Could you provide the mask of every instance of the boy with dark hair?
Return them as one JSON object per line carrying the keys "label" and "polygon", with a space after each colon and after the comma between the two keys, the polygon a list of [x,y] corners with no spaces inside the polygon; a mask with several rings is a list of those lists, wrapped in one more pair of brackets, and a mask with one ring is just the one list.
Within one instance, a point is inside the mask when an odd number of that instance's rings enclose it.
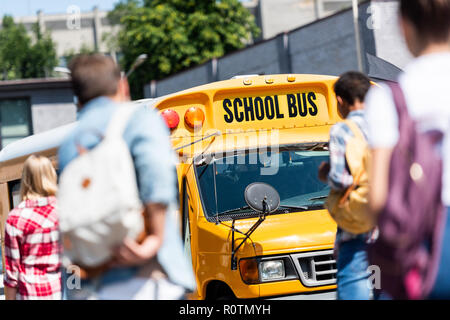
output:
{"label": "boy with dark hair", "polygon": [[[370,300],[373,296],[368,281],[369,274],[368,270],[367,245],[372,238],[373,232],[364,233],[358,235],[347,232],[338,227],[335,243],[335,254],[337,258],[337,296],[339,300]],[[352,121],[361,132],[367,141],[367,126],[364,116],[364,98],[370,87],[370,81],[363,73],[351,71],[343,74],[334,85],[338,106],[338,112],[342,118]],[[349,169],[346,159],[346,151],[347,143],[354,135],[350,127],[345,122],[340,122],[331,127],[329,144],[330,158],[330,163],[322,163],[319,169],[319,179],[325,183],[328,183],[333,190],[345,190],[353,184],[354,178]]]}

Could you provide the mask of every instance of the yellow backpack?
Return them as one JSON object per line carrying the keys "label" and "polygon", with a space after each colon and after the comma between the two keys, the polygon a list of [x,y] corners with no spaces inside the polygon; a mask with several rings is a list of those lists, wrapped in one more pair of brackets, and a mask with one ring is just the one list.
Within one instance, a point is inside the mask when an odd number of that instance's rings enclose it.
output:
{"label": "yellow backpack", "polygon": [[336,222],[339,227],[345,231],[355,234],[361,234],[370,231],[374,226],[374,221],[368,209],[368,195],[369,191],[368,172],[368,167],[370,159],[370,151],[367,142],[358,126],[353,121],[344,120],[352,132],[354,136],[350,138],[347,144],[345,157],[354,181],[352,186],[343,191],[331,190],[325,205],[331,216]]}

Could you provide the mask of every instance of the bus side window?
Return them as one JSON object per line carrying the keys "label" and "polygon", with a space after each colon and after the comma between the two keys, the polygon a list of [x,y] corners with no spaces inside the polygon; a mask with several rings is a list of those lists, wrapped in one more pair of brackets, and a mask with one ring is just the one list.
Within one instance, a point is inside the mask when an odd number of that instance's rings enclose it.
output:
{"label": "bus side window", "polygon": [[192,263],[191,240],[190,226],[189,219],[189,212],[191,208],[190,204],[190,200],[188,192],[188,186],[186,177],[185,176],[182,183],[183,189],[183,197],[182,202],[183,200],[182,219],[182,236],[184,248],[184,253],[190,263]]}
{"label": "bus side window", "polygon": [[189,198],[187,188],[187,182],[185,177],[183,180],[183,191],[182,189],[183,195],[183,200],[182,223],[182,235],[183,241],[185,241],[186,235],[186,231],[190,231],[189,230],[185,230],[190,226],[188,226],[189,216]]}
{"label": "bus side window", "polygon": [[8,182],[8,188],[10,200],[10,210],[11,210],[19,205],[18,204],[21,202],[20,195],[20,185],[21,181],[19,180],[14,180],[16,181],[12,181]]}
{"label": "bus side window", "polygon": [[[175,181],[176,198],[177,204],[176,202],[176,206],[178,209],[180,205],[179,200],[180,202],[179,198],[180,200],[179,193],[180,191],[179,187],[179,183],[178,178],[176,178]],[[176,168],[174,169],[175,173],[175,177],[179,177],[178,176],[178,173]]]}

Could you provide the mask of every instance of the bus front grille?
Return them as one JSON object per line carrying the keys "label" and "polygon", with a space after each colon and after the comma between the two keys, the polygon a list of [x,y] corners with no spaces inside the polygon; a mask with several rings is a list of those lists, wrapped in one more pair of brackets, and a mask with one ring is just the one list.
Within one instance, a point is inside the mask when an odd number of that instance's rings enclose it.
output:
{"label": "bus front grille", "polygon": [[333,250],[326,250],[322,251],[308,252],[303,253],[293,254],[292,257],[302,283],[308,287],[313,287],[336,284],[336,278],[337,270],[336,261],[333,256]]}

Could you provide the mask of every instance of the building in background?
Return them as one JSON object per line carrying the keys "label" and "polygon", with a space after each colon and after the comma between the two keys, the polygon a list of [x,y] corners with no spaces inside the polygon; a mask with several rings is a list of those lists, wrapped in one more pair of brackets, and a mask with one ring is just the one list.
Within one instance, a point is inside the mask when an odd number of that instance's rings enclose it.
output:
{"label": "building in background", "polygon": [[262,31],[262,38],[267,39],[271,38],[280,33],[289,31],[326,17],[342,10],[350,8],[352,4],[352,0],[255,0],[247,7],[254,7],[256,12],[254,13],[257,18],[258,25]]}
{"label": "building in background", "polygon": [[[397,18],[398,0],[378,0],[364,1],[359,5],[357,25],[359,29],[360,41],[358,46],[353,13],[351,6],[334,14],[329,14],[345,1],[324,1],[323,6],[331,10],[321,12],[326,16],[292,30],[281,32],[273,37],[256,43],[246,48],[209,61],[203,64],[178,73],[161,80],[151,82],[143,88],[145,97],[152,98],[165,95],[185,89],[215,81],[225,80],[237,75],[254,74],[320,74],[337,76],[349,70],[359,70],[358,50],[361,54],[361,71],[369,74],[369,65],[366,53],[381,58],[400,68],[404,67],[412,57],[408,51],[401,35]],[[292,0],[275,0],[287,4],[300,2]],[[304,4],[314,5],[315,1],[304,0]],[[261,0],[260,4],[264,7],[265,1],[271,2],[273,0]],[[331,7],[325,6],[326,3],[336,5]],[[270,29],[275,31],[275,26]]]}
{"label": "building in background", "polygon": [[[258,23],[262,28],[262,41],[257,41],[246,48],[176,74],[158,81],[153,81],[144,87],[145,97],[157,97],[214,81],[229,79],[235,75],[248,74],[306,73],[338,75],[345,71],[358,69],[357,50],[351,5],[351,1],[319,0],[254,0],[243,3],[254,14]],[[31,134],[42,132],[76,120],[76,112],[70,82],[67,78],[58,78],[11,81],[0,81],[0,104],[1,148],[11,142]],[[359,26],[361,37],[360,49],[365,59],[365,53],[382,58],[402,69],[411,58],[400,32],[396,17],[398,0],[372,0],[361,3],[359,7]],[[58,56],[63,57],[68,50],[76,51],[85,46],[92,46],[101,52],[116,56],[116,52],[109,52],[107,44],[103,40],[103,33],[115,31],[118,26],[110,26],[106,18],[107,13],[95,9],[91,12],[81,14],[79,29],[69,29],[67,23],[69,14],[53,15],[46,15],[42,13],[35,17],[17,18],[30,30],[32,24],[38,21],[52,32],[52,36],[58,47]],[[363,71],[368,72],[366,62]]]}
{"label": "building in background", "polygon": [[0,81],[0,150],[8,144],[32,134],[38,133],[75,121],[76,117],[76,107],[73,101],[73,95],[71,83],[69,79],[48,78],[46,79],[33,79],[4,81]]}
{"label": "building in background", "polygon": [[107,18],[108,11],[101,11],[95,6],[92,11],[86,12],[78,12],[75,7],[68,7],[68,13],[56,14],[46,14],[40,10],[35,16],[15,17],[15,23],[22,23],[31,36],[32,33],[32,26],[37,22],[43,31],[50,31],[52,39],[56,44],[57,55],[60,59],[62,67],[66,64],[64,57],[71,54],[75,54],[83,50],[87,50],[99,52],[109,55],[116,59],[117,54],[114,49],[110,49],[104,37],[105,34],[116,34],[119,28],[119,25],[112,25]]}
{"label": "building in background", "polygon": [[[77,12],[77,6],[68,7],[68,12],[59,14],[50,14],[40,11],[34,16],[15,17],[15,22],[23,24],[31,35],[32,25],[38,22],[42,30],[48,30],[57,46],[57,54],[61,61],[61,66],[65,65],[64,57],[70,54],[77,53],[84,48],[110,55],[116,59],[118,53],[110,47],[104,37],[105,34],[116,34],[119,29],[118,25],[111,24],[107,17],[108,12],[99,10],[95,6],[90,12]],[[270,38],[282,32],[288,31],[322,18],[351,6],[351,0],[251,0],[242,2],[245,7],[255,16],[256,22],[261,31],[261,37],[255,41]]]}

